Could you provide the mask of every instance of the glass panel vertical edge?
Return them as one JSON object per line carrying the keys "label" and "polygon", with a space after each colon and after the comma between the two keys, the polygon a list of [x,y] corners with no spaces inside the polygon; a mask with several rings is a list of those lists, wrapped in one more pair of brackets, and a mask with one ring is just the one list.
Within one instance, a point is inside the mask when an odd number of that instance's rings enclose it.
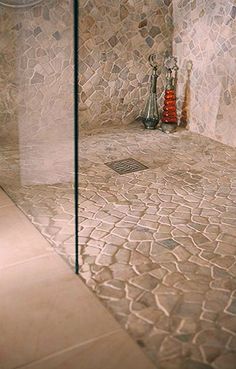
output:
{"label": "glass panel vertical edge", "polygon": [[78,100],[78,50],[79,46],[78,23],[79,16],[78,11],[78,0],[73,0],[74,24],[74,188],[75,224],[75,273],[79,275],[79,255],[78,232],[78,221],[79,223],[78,214],[78,159],[79,161],[78,154],[78,140],[79,136],[78,119],[78,105],[79,101]]}

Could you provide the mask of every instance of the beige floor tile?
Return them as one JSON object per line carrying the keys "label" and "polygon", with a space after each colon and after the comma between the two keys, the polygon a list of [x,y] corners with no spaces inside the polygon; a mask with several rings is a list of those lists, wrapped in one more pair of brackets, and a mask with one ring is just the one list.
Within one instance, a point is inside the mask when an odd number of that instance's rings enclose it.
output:
{"label": "beige floor tile", "polygon": [[124,331],[119,331],[89,343],[67,351],[41,361],[25,367],[21,369],[122,369],[120,368],[129,369],[154,369],[154,367],[141,350]]}
{"label": "beige floor tile", "polygon": [[4,207],[7,206],[11,205],[14,203],[11,200],[1,188],[0,186],[0,208],[4,206]]}
{"label": "beige floor tile", "polygon": [[4,207],[0,207],[0,269],[5,268],[15,263],[21,262],[34,257],[53,252],[53,248],[49,244],[25,216],[16,206],[8,206]]}
{"label": "beige floor tile", "polygon": [[118,329],[118,325],[96,298],[73,273],[63,261],[56,255],[48,255],[0,271],[0,308],[1,326],[0,347],[1,369],[11,369],[22,366],[46,356],[69,347]]}

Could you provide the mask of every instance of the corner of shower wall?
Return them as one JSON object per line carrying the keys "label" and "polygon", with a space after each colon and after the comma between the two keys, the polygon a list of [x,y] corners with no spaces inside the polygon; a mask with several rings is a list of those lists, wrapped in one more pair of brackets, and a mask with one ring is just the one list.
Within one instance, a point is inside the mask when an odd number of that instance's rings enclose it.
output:
{"label": "corner of shower wall", "polygon": [[[236,146],[236,130],[234,122],[236,98],[236,84],[235,59],[236,55],[235,36],[235,0],[226,1],[222,0],[204,2],[197,0],[192,2],[186,1],[178,2],[173,0],[173,17],[174,27],[173,48],[174,52],[178,58],[180,67],[179,71],[178,88],[178,94],[179,98],[178,102],[179,116],[188,114],[188,122],[190,130],[196,132],[232,146]],[[187,72],[186,67],[189,60],[193,62],[193,67],[189,82],[187,79]],[[184,106],[187,92],[187,101],[188,106]],[[189,87],[185,85],[189,83]],[[184,107],[187,111],[183,111]]]}
{"label": "corner of shower wall", "polygon": [[[79,62],[80,74],[80,128],[88,130],[106,125],[118,125],[131,123],[139,116],[148,93],[150,69],[148,62],[148,56],[152,53],[156,53],[162,65],[166,51],[171,52],[173,31],[172,22],[172,0],[160,0],[153,2],[152,0],[130,1],[91,0],[87,2],[80,2],[79,23],[80,39]],[[160,105],[162,103],[165,80],[165,76],[163,72],[158,80],[157,91]]]}

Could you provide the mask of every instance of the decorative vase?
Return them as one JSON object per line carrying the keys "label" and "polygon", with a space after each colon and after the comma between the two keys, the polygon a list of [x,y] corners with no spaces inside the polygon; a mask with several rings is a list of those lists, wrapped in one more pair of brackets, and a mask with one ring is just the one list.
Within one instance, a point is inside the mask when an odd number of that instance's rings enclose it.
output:
{"label": "decorative vase", "polygon": [[165,66],[167,70],[166,77],[166,86],[164,100],[164,105],[163,109],[162,118],[161,128],[163,132],[167,133],[171,133],[176,130],[178,125],[177,120],[176,97],[176,89],[177,71],[178,67],[177,66],[177,59],[174,57],[168,57],[165,61]]}
{"label": "decorative vase", "polygon": [[152,67],[152,72],[150,84],[150,91],[149,96],[144,109],[141,116],[143,124],[144,124],[145,128],[150,130],[154,130],[159,122],[159,115],[157,103],[157,91],[156,87],[157,83],[157,79],[159,75],[157,71],[157,65],[154,60],[155,59],[155,55],[153,54],[149,56],[149,62]]}

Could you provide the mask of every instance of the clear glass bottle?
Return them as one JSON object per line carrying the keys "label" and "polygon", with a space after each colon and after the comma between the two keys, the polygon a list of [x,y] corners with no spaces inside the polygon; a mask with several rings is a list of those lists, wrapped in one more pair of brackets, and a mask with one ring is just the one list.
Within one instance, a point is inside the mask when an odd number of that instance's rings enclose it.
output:
{"label": "clear glass bottle", "polygon": [[149,61],[152,67],[153,67],[150,84],[150,91],[149,96],[144,109],[142,113],[142,121],[146,129],[150,129],[151,130],[155,129],[159,122],[159,115],[157,101],[157,93],[156,89],[158,74],[157,69],[157,65],[152,63],[152,60],[150,55],[149,60]]}

